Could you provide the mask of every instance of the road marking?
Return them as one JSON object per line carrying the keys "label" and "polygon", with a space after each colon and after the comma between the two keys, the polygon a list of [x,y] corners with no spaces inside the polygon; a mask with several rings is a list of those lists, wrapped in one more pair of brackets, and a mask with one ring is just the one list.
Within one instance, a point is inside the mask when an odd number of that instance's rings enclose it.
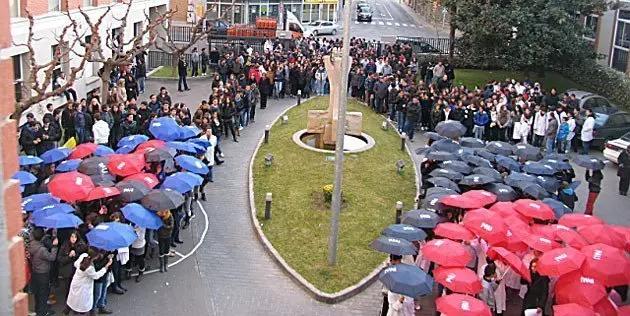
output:
{"label": "road marking", "polygon": [[174,251],[175,254],[180,257],[184,257],[184,255],[177,251]]}
{"label": "road marking", "polygon": [[400,24],[398,23],[394,23],[395,26],[400,26]]}
{"label": "road marking", "polygon": [[384,25],[384,22],[380,21],[377,23],[380,25]]}
{"label": "road marking", "polygon": [[365,25],[369,23],[364,21],[363,24]]}
{"label": "road marking", "polygon": [[371,25],[375,25],[376,23],[377,22],[373,21],[372,20]]}
{"label": "road marking", "polygon": [[385,23],[390,26],[393,24],[390,22]]}
{"label": "road marking", "polygon": [[415,28],[417,26],[413,24],[409,25],[413,28]]}
{"label": "road marking", "polygon": [[402,26],[407,27],[407,24],[403,23]]}
{"label": "road marking", "polygon": [[359,24],[359,22],[357,21],[355,21],[355,24]]}
{"label": "road marking", "polygon": [[391,13],[387,7],[387,5],[383,5],[383,6],[387,12],[387,13],[391,19],[393,19],[393,15],[392,17]]}

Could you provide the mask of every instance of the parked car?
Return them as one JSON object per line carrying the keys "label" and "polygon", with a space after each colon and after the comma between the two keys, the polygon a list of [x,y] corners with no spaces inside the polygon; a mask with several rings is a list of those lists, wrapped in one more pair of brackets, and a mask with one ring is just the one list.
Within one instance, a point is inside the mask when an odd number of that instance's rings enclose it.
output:
{"label": "parked car", "polygon": [[326,34],[334,35],[338,33],[339,26],[332,22],[328,21],[318,20],[319,21],[314,21],[306,25],[307,30],[306,34],[310,33],[315,36]]}
{"label": "parked car", "polygon": [[574,94],[576,98],[579,102],[580,109],[583,110],[595,108],[607,109],[603,112],[614,112],[617,110],[617,106],[608,101],[605,97],[590,92],[578,90],[573,90],[571,89],[566,92],[568,95]]}
{"label": "parked car", "polygon": [[603,152],[604,157],[610,161],[618,164],[618,158],[621,152],[625,150],[630,146],[630,131],[619,138],[605,142],[605,148]]}
{"label": "parked car", "polygon": [[409,44],[412,46],[412,50],[414,54],[438,54],[443,53],[439,49],[426,42],[425,39],[418,37],[397,37],[396,41],[399,43]]}
{"label": "parked car", "polygon": [[608,113],[600,108],[594,108],[593,111],[595,114],[595,126],[593,134],[593,146],[600,148],[604,146],[607,141],[616,139],[629,132],[630,132],[630,113],[622,111],[617,111],[613,113]]}
{"label": "parked car", "polygon": [[227,35],[227,31],[230,25],[225,21],[220,20],[212,21],[207,20],[206,23],[206,27],[211,29],[210,30],[210,34],[213,35]]}
{"label": "parked car", "polygon": [[369,4],[367,0],[359,0],[357,3],[357,11],[360,10],[360,7],[365,5],[369,6]]}
{"label": "parked car", "polygon": [[370,6],[368,5],[364,5],[362,6],[361,6],[357,13],[357,21],[366,21],[371,22],[372,20],[372,16],[373,12]]}

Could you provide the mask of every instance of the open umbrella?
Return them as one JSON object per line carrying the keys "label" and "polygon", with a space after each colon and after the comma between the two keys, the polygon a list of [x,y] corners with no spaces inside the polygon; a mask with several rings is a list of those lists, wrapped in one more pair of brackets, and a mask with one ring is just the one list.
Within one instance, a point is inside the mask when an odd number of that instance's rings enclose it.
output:
{"label": "open umbrella", "polygon": [[466,163],[462,161],[453,160],[449,160],[441,163],[440,166],[441,168],[450,170],[455,171],[462,174],[469,174],[472,172],[472,168]]}
{"label": "open umbrella", "polygon": [[529,199],[521,199],[514,202],[514,207],[516,211],[529,218],[535,218],[543,220],[551,220],[555,219],[555,214],[551,208],[546,204],[540,201],[533,200]]}
{"label": "open umbrella", "polygon": [[433,143],[432,143],[430,147],[440,151],[453,152],[457,151],[461,148],[460,144],[450,139],[441,139],[443,140],[438,140]]}
{"label": "open umbrella", "polygon": [[[522,226],[518,225],[510,227],[508,223],[508,227],[506,230],[505,241],[496,245],[503,247],[512,252],[517,253],[523,253],[529,250],[529,246],[521,240],[523,240],[529,236],[526,227],[528,226]],[[515,218],[513,215],[507,218]],[[505,220],[503,221],[507,224]]]}
{"label": "open umbrella", "polygon": [[523,171],[529,174],[540,175],[554,175],[556,172],[555,168],[554,168],[550,165],[544,164],[540,162],[536,162],[528,161],[524,163],[523,170]]}
{"label": "open umbrella", "polygon": [[91,201],[95,200],[102,199],[118,195],[120,194],[120,190],[115,187],[96,187],[89,192],[87,198],[81,200],[84,201]]}
{"label": "open umbrella", "polygon": [[195,126],[181,126],[179,130],[179,139],[186,139],[194,137],[197,137],[202,131],[198,128]]}
{"label": "open umbrella", "polygon": [[537,270],[539,274],[549,276],[559,276],[581,269],[585,259],[585,255],[580,252],[580,251],[570,247],[559,248],[548,251],[541,256],[538,261]]}
{"label": "open umbrella", "polygon": [[71,154],[69,156],[70,159],[81,159],[93,154],[94,154],[98,147],[96,144],[90,142],[88,143],[84,143],[79,145],[75,147]]}
{"label": "open umbrella", "polygon": [[36,156],[28,155],[22,155],[18,157],[19,159],[19,165],[22,166],[33,165],[37,165],[43,163],[43,160],[40,158]]}
{"label": "open umbrella", "polygon": [[559,304],[575,303],[585,306],[592,306],[608,295],[603,284],[591,278],[582,275],[578,270],[561,276],[556,283],[555,289],[556,301]]}
{"label": "open umbrella", "polygon": [[574,212],[563,203],[557,200],[550,198],[546,198],[541,201],[546,204],[553,209],[555,216],[555,218],[559,220],[563,215],[568,214]]}
{"label": "open umbrella", "polygon": [[[456,192],[449,190],[450,192],[449,193],[443,192],[441,193],[427,194],[426,198],[423,200],[422,204],[422,208],[432,211],[440,211],[448,207],[439,202],[439,200],[443,197],[451,194],[455,194]],[[448,190],[449,189],[444,188],[435,187],[431,189],[444,189]]]}
{"label": "open umbrella", "polygon": [[58,212],[44,217],[37,217],[33,218],[33,224],[38,227],[53,228],[57,229],[64,228],[70,228],[77,227],[83,223],[83,222],[80,218],[73,214]]}
{"label": "open umbrella", "polygon": [[426,132],[425,134],[424,132],[424,137],[429,140],[437,141],[440,140],[445,139],[447,138],[435,132]]}
{"label": "open umbrella", "polygon": [[132,135],[124,137],[119,140],[117,144],[117,147],[129,146],[135,149],[137,146],[144,142],[148,141],[149,139],[147,136],[143,135],[135,134],[137,135]]}
{"label": "open umbrella", "polygon": [[497,196],[494,194],[490,192],[483,190],[472,190],[465,192],[461,195],[475,200],[481,201],[479,203],[483,205],[479,207],[481,207],[486,206],[493,203],[497,200]]}
{"label": "open umbrella", "polygon": [[594,170],[601,170],[605,168],[605,165],[603,161],[597,158],[587,155],[577,155],[573,160],[573,162],[577,165],[587,169]]}
{"label": "open umbrella", "polygon": [[614,247],[621,249],[624,249],[625,245],[625,236],[622,235],[608,225],[600,224],[595,224],[593,225],[581,226],[577,228],[578,233],[579,233],[589,242],[593,244],[596,243],[602,243]]}
{"label": "open umbrella", "polygon": [[555,234],[556,238],[563,242],[568,246],[579,250],[590,244],[576,231],[563,225],[556,225],[556,229]]}
{"label": "open umbrella", "polygon": [[411,297],[417,297],[429,294],[433,291],[433,278],[427,274],[421,269],[419,267],[405,264],[398,264],[385,268],[380,274],[379,279],[388,290],[395,293]]}
{"label": "open umbrella", "polygon": [[500,166],[511,171],[521,172],[521,164],[517,161],[510,157],[501,155],[497,155],[495,159],[496,163]]}
{"label": "open umbrella", "polygon": [[145,196],[141,200],[142,205],[147,208],[154,211],[167,210],[175,209],[184,203],[184,197],[178,192],[173,190],[167,189],[155,189],[150,192]]}
{"label": "open umbrella", "polygon": [[43,153],[40,157],[43,161],[44,163],[49,164],[57,162],[66,159],[70,154],[72,150],[64,147],[61,147],[57,148],[51,149]]}
{"label": "open umbrella", "polygon": [[137,239],[137,235],[134,230],[130,225],[114,222],[106,222],[98,225],[85,235],[90,246],[108,251],[112,251],[129,246]]}
{"label": "open umbrella", "polygon": [[436,226],[434,230],[435,235],[447,238],[453,240],[462,240],[467,241],[471,240],[475,238],[475,234],[462,225],[454,223],[447,222],[441,223]]}
{"label": "open umbrella", "polygon": [[491,247],[487,252],[488,257],[493,260],[500,260],[504,263],[510,266],[510,268],[523,278],[529,282],[531,282],[531,276],[529,270],[525,265],[521,259],[513,253],[502,247]]}
{"label": "open umbrella", "polygon": [[[33,221],[37,218],[43,218],[58,213],[67,213],[65,214],[73,213],[75,210],[71,205],[64,203],[55,202],[41,207],[33,211],[31,218]],[[73,225],[69,227],[74,227]]]}
{"label": "open umbrella", "polygon": [[107,187],[116,185],[115,184],[115,178],[113,175],[109,174],[98,174],[94,175],[91,175],[90,178],[95,186],[103,186]]}
{"label": "open umbrella", "polygon": [[176,154],[175,150],[169,147],[162,147],[164,148],[147,149],[147,150],[144,154],[146,162],[159,162],[168,160],[174,158]]}
{"label": "open umbrella", "polygon": [[61,162],[55,169],[56,172],[62,172],[77,171],[77,170],[79,166],[82,161],[81,159],[73,159],[71,160],[66,160]]}
{"label": "open umbrella", "polygon": [[550,159],[544,159],[539,161],[542,162],[540,163],[546,164],[551,166],[557,170],[568,170],[572,169],[572,166],[568,163],[562,160]]}
{"label": "open umbrella", "polygon": [[154,140],[150,140],[138,145],[135,150],[136,153],[140,151],[143,151],[149,149],[154,149],[161,148],[165,147],[165,143],[163,140],[153,139]]}
{"label": "open umbrella", "polygon": [[116,157],[112,158],[108,164],[109,173],[121,176],[127,176],[142,172],[144,168],[146,163],[143,155],[137,154],[129,154],[124,156]]}
{"label": "open umbrella", "polygon": [[423,230],[410,225],[404,224],[395,224],[388,226],[384,231],[383,229],[382,234],[386,236],[391,237],[402,239],[409,241],[420,241],[426,239],[427,235]]}
{"label": "open umbrella", "polygon": [[469,137],[464,137],[460,139],[460,145],[464,147],[473,148],[481,148],[485,147],[485,143],[484,141],[477,138]]}
{"label": "open umbrella", "polygon": [[209,171],[208,167],[199,159],[191,156],[185,155],[181,155],[174,158],[177,164],[188,171],[198,174],[203,175],[207,174]]}
{"label": "open umbrella", "polygon": [[519,184],[523,182],[534,183],[536,182],[536,178],[534,176],[523,173],[512,171],[505,179],[505,184],[506,184],[513,187],[519,187]]}
{"label": "open umbrella", "polygon": [[123,155],[128,154],[134,151],[135,149],[135,147],[131,145],[127,145],[119,147],[118,147],[115,152],[117,154]]}
{"label": "open umbrella", "polygon": [[[187,140],[187,142],[191,142],[195,144],[203,147],[207,149],[208,148],[212,146],[212,145],[209,140],[198,138],[195,138]],[[426,137],[426,134],[425,135]]]}
{"label": "open umbrella", "polygon": [[416,210],[412,210],[405,213],[401,216],[401,223],[411,225],[418,228],[425,228],[430,229],[435,228],[438,223],[440,223],[441,219],[437,213],[421,209]]}
{"label": "open umbrella", "polygon": [[470,174],[472,175],[465,176],[459,183],[461,185],[474,186],[478,186],[485,185],[497,181],[493,178],[489,176],[480,174]]}
{"label": "open umbrella", "polygon": [[536,223],[531,225],[530,230],[532,234],[541,236],[551,240],[554,240],[559,241],[560,239],[556,237],[557,225],[553,225],[539,224]]}
{"label": "open umbrella", "polygon": [[521,143],[514,146],[514,152],[517,156],[526,160],[537,161],[541,159],[542,155],[539,148],[528,144]]}
{"label": "open umbrella", "polygon": [[465,267],[468,262],[473,258],[465,247],[461,243],[446,239],[433,239],[420,248],[425,259],[436,263],[442,266],[453,267]]}
{"label": "open umbrella", "polygon": [[604,224],[604,221],[598,217],[581,213],[572,213],[570,214],[565,214],[560,218],[558,223],[567,227],[573,227],[593,225]]}
{"label": "open umbrella", "polygon": [[427,181],[438,187],[442,187],[450,189],[457,192],[460,192],[460,189],[458,185],[454,182],[444,177],[435,177],[427,179]]}
{"label": "open umbrella", "polygon": [[506,156],[512,155],[514,151],[514,147],[510,144],[505,142],[499,141],[492,141],[487,144],[485,148],[489,151],[494,154],[498,154]]}
{"label": "open umbrella", "polygon": [[109,173],[107,165],[111,159],[107,157],[92,157],[82,160],[78,167],[77,171],[87,175],[92,175],[105,174]]}
{"label": "open umbrella", "polygon": [[22,186],[35,183],[37,181],[37,177],[31,173],[26,171],[18,171],[12,175],[11,178],[19,181]]}
{"label": "open umbrella", "polygon": [[457,160],[455,156],[449,152],[433,150],[431,150],[426,154],[426,158],[430,160],[439,161]]}
{"label": "open umbrella", "polygon": [[[596,316],[596,312],[591,309],[575,303],[566,303],[568,304],[554,305],[553,308],[553,316],[573,316],[577,315],[584,316]],[[624,314],[619,314],[622,315]]]}
{"label": "open umbrella", "polygon": [[536,183],[522,182],[518,182],[517,186],[527,198],[527,196],[540,200],[541,200],[550,196],[550,195],[547,190],[546,191],[543,187]]}
{"label": "open umbrella", "polygon": [[161,187],[162,188],[175,190],[183,194],[188,192],[194,189],[194,187],[200,185],[203,180],[201,177],[193,173],[187,172],[178,172],[171,175],[166,178]]}
{"label": "open umbrella", "polygon": [[497,214],[486,209],[478,209],[476,210],[466,212],[463,222],[465,227],[489,243],[494,245],[504,243],[506,242],[506,233],[507,227],[501,218],[495,215]]}
{"label": "open umbrella", "polygon": [[141,227],[148,229],[156,230],[163,226],[163,223],[160,217],[155,214],[155,213],[148,210],[141,205],[136,203],[130,203],[121,208],[121,212],[122,211],[125,218],[135,224]]}
{"label": "open umbrella", "polygon": [[378,251],[390,254],[397,255],[413,255],[417,254],[417,250],[413,243],[404,239],[384,236],[379,237],[370,244],[370,247]]}
{"label": "open umbrella", "polygon": [[462,157],[465,162],[474,166],[478,167],[482,167],[493,168],[493,167],[492,163],[488,160],[482,157],[474,155],[466,155]]}
{"label": "open umbrella", "polygon": [[503,177],[501,173],[495,169],[486,167],[475,167],[472,172],[474,174],[479,174],[491,177],[497,182],[503,182]]}
{"label": "open umbrella", "polygon": [[94,187],[92,180],[86,175],[76,172],[69,172],[65,173],[59,174],[52,179],[48,185],[48,189],[52,195],[65,201],[72,202],[72,201],[81,200],[87,197],[89,193]]}
{"label": "open umbrella", "polygon": [[448,195],[452,194],[456,194],[458,193],[450,189],[442,187],[431,187],[426,190],[426,197],[428,197],[437,194]]}
{"label": "open umbrella", "polygon": [[483,201],[478,200],[462,195],[456,194],[453,194],[442,197],[439,202],[446,206],[450,206],[455,208],[464,209],[472,209],[479,208],[484,206]]}
{"label": "open umbrella", "polygon": [[449,169],[436,169],[430,172],[429,174],[430,176],[435,177],[443,177],[448,179],[452,181],[458,181],[462,179],[464,175],[456,171]]}
{"label": "open umbrella", "polygon": [[474,156],[475,154],[474,149],[465,147],[460,148],[460,149],[453,153],[457,158],[465,161],[464,157],[467,156]]}
{"label": "open umbrella", "polygon": [[550,239],[539,235],[531,234],[530,233],[529,237],[523,240],[529,247],[533,249],[542,252],[546,252],[558,248],[563,247],[559,244]]}
{"label": "open umbrella", "polygon": [[150,189],[145,185],[142,182],[129,180],[131,181],[122,181],[116,184],[116,188],[120,191],[120,198],[125,202],[134,202],[142,199],[146,195],[150,192]]}
{"label": "open umbrella", "polygon": [[111,148],[107,146],[102,145],[98,145],[96,150],[94,153],[95,156],[99,156],[100,157],[110,155],[115,153],[115,151]]}
{"label": "open umbrella", "polygon": [[435,131],[439,134],[445,137],[452,138],[456,138],[460,137],[465,134],[467,130],[465,126],[458,121],[450,120],[439,122],[435,128]]}
{"label": "open umbrella", "polygon": [[204,147],[191,142],[170,141],[166,143],[166,146],[174,149],[180,151],[192,154],[197,154],[204,153],[207,151]]}
{"label": "open umbrella", "polygon": [[536,182],[542,187],[550,193],[555,193],[560,187],[560,183],[555,177],[549,176],[542,176],[540,175],[536,177]]}
{"label": "open umbrella", "polygon": [[623,250],[601,243],[585,246],[580,250],[585,257],[584,265],[581,272],[586,276],[594,278],[606,286],[611,287],[630,284],[630,262]]}
{"label": "open umbrella", "polygon": [[122,181],[137,181],[143,183],[147,188],[152,189],[159,184],[159,182],[156,176],[150,173],[139,173],[129,176],[125,177]]}
{"label": "open umbrella", "polygon": [[149,127],[149,132],[157,139],[167,141],[173,141],[179,139],[180,134],[180,129],[178,124],[173,118],[169,117],[160,117],[152,121]]}
{"label": "open umbrella", "polygon": [[496,158],[497,154],[490,152],[488,149],[484,148],[479,148],[474,150],[476,155],[488,160],[488,161],[493,162],[497,159]]}
{"label": "open umbrella", "polygon": [[515,190],[511,187],[507,185],[500,183],[491,183],[483,187],[486,191],[493,193],[497,197],[497,201],[502,202],[514,201],[519,197]]}
{"label": "open umbrella", "polygon": [[514,209],[514,204],[511,202],[502,202],[500,201],[491,206],[489,209],[491,211],[499,214],[500,216],[505,218],[509,216],[516,216],[524,222],[525,222],[529,219],[523,216]]}
{"label": "open umbrella", "polygon": [[482,291],[482,286],[478,276],[473,270],[465,267],[444,267],[440,266],[435,269],[433,274],[437,282],[454,292],[472,295],[475,295]]}
{"label": "open umbrella", "polygon": [[450,294],[436,299],[436,309],[443,315],[450,315],[457,316],[455,315],[478,316],[491,316],[492,313],[487,305],[482,301],[471,296],[462,294]]}
{"label": "open umbrella", "polygon": [[21,206],[24,211],[33,211],[37,209],[50,204],[59,203],[59,200],[48,193],[44,193],[40,194],[36,194],[32,195],[22,198]]}

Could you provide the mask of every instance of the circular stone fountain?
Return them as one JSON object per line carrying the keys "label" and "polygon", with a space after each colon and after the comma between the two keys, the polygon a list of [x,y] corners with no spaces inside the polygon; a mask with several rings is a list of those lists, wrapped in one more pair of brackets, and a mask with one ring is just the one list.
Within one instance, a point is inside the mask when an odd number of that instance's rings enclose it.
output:
{"label": "circular stone fountain", "polygon": [[[293,134],[292,138],[294,142],[303,148],[314,151],[324,153],[335,153],[335,147],[333,146],[323,145],[319,138],[322,134],[308,133],[306,128]],[[372,137],[365,133],[361,133],[361,136],[349,135],[348,134],[344,135],[344,153],[358,153],[369,150],[375,146],[375,141]]]}

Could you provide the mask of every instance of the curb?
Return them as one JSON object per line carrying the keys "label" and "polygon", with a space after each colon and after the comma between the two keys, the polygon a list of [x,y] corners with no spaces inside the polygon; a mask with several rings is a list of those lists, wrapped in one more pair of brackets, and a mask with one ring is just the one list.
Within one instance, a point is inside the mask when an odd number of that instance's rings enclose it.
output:
{"label": "curb", "polygon": [[[167,77],[152,77],[151,74],[152,74],[163,68],[163,66],[159,66],[147,74],[147,76],[146,80],[156,81],[167,82],[176,82],[180,79],[179,78]],[[212,80],[214,77],[214,73],[208,74],[205,76],[199,76],[193,77],[187,76],[186,79],[188,81],[195,81]]]}
{"label": "curb", "polygon": [[[269,254],[271,258],[281,269],[284,273],[312,297],[318,301],[330,304],[338,303],[350,298],[360,293],[377,280],[380,273],[383,267],[381,266],[377,267],[369,274],[354,285],[334,293],[330,293],[322,292],[305,279],[286,262],[267,238],[261,228],[261,224],[256,215],[256,208],[253,187],[253,167],[255,158],[264,140],[263,135],[258,142],[250,159],[248,174],[248,185],[251,223],[254,230],[265,251]],[[269,125],[272,126],[287,112],[297,106],[296,104],[287,108],[274,119]],[[303,99],[302,102],[307,101],[315,97],[312,97],[307,99]],[[388,261],[385,260],[383,266]]]}

